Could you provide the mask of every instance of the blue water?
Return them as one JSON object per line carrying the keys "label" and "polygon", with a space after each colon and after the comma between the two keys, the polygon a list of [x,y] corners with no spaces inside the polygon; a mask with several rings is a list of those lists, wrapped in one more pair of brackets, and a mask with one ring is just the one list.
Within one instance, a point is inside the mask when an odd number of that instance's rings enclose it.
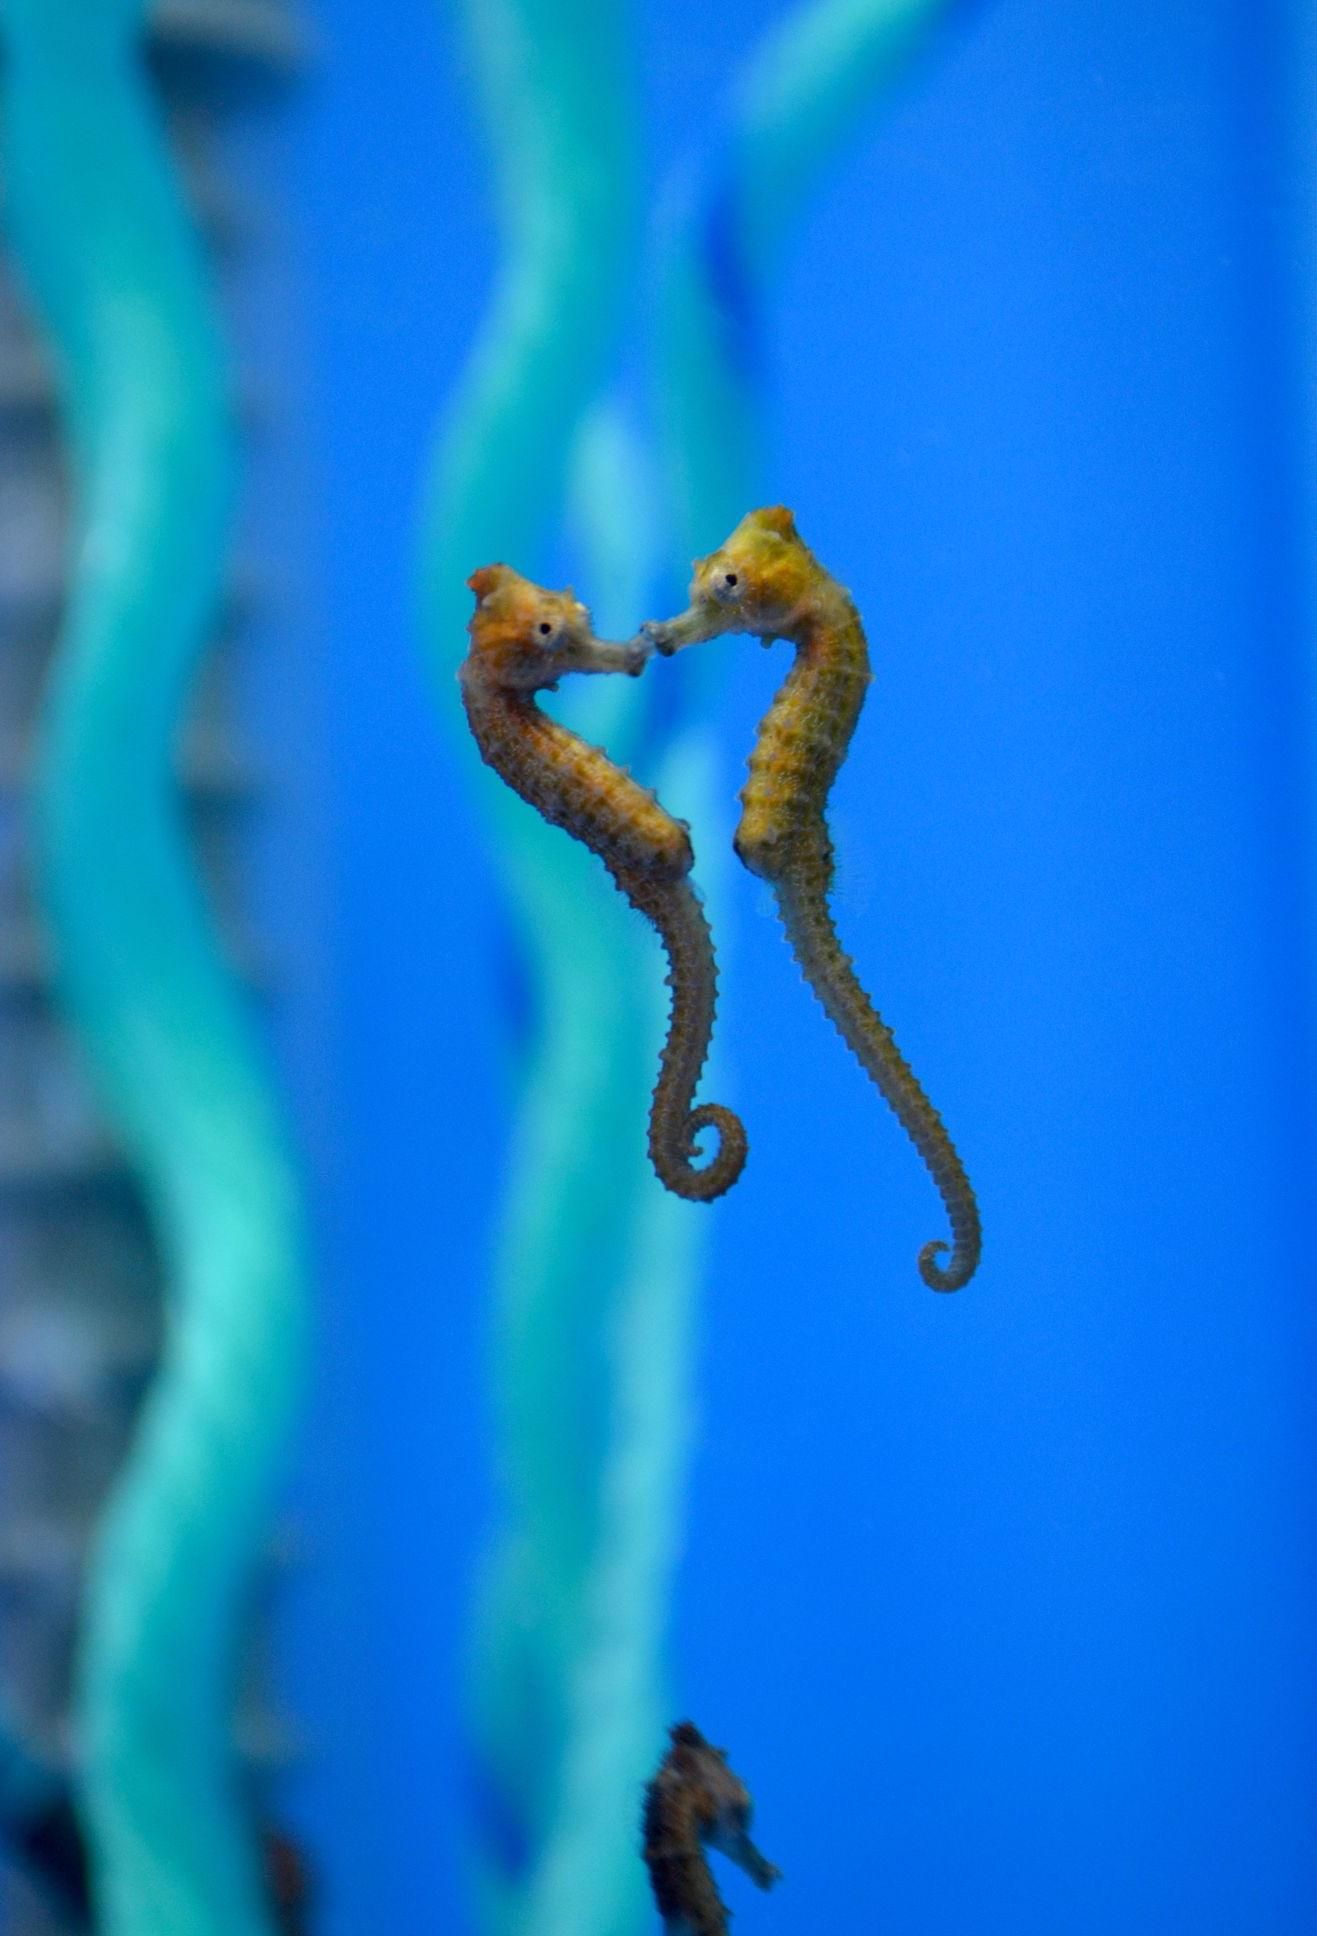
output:
{"label": "blue water", "polygon": [[[722,1015],[728,1090],[753,1138],[745,1180],[715,1211],[697,1368],[700,1422],[672,1630],[674,1704],[728,1747],[756,1794],[758,1838],[788,1878],[770,1899],[728,1880],[742,1936],[834,1931],[1037,1936],[1275,1936],[1314,1929],[1314,1482],[1309,961],[1304,936],[1302,589],[1307,568],[1296,258],[1311,215],[1288,157],[1287,12],[1272,3],[1003,0],[977,7],[827,184],[786,258],[765,324],[771,487],[865,612],[878,678],[836,796],[843,938],[965,1154],[984,1211],[984,1266],[961,1296],[931,1297],[913,1267],[942,1214],[919,1164],[814,1006],[753,881],[735,873]],[[488,857],[429,700],[413,626],[417,494],[433,427],[480,316],[493,264],[485,170],[450,20],[428,0],[322,0],[325,59],[302,103],[294,197],[305,244],[325,740],[323,817],[331,862],[319,1074],[304,1084],[326,1279],[320,1391],[298,1494],[319,1546],[288,1623],[292,1699],[315,1748],[297,1808],[321,1855],[329,1936],[473,1928],[464,1879],[463,1621],[489,1502],[482,1292],[509,1120],[501,924]],[[775,10],[766,0],[662,0],[636,22],[655,181]],[[724,728],[728,792],[785,657],[729,640]]]}

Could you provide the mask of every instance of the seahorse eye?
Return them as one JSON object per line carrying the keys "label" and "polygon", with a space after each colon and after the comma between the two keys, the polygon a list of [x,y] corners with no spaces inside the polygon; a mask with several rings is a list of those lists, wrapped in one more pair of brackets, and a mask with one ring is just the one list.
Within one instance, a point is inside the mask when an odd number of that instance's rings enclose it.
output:
{"label": "seahorse eye", "polygon": [[737,585],[739,581],[737,572],[729,572],[725,574],[725,584],[728,589],[734,589]]}
{"label": "seahorse eye", "polygon": [[540,636],[545,639],[552,637],[554,630],[552,623],[546,620],[541,620],[538,625],[537,629]]}

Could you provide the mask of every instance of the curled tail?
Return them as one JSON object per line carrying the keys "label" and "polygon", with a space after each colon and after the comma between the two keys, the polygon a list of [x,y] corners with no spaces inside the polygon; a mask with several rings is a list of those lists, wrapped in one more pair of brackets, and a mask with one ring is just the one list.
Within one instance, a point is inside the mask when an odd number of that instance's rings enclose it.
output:
{"label": "curled tail", "polygon": [[[831,1020],[879,1089],[920,1154],[942,1198],[951,1226],[953,1244],[932,1240],[919,1250],[918,1269],[927,1286],[946,1293],[962,1288],[975,1272],[981,1253],[980,1217],[972,1185],[944,1124],[858,980],[835,932],[828,900],[832,871],[831,849],[826,835],[803,846],[793,843],[788,864],[775,867],[771,878],[787,935],[804,974]],[[937,1259],[950,1249],[950,1260],[944,1265]]]}
{"label": "curled tail", "polygon": [[[668,957],[672,1010],[650,1113],[649,1150],[654,1169],[667,1189],[688,1200],[706,1202],[719,1197],[736,1182],[745,1164],[749,1143],[741,1120],[722,1104],[693,1105],[695,1089],[707,1058],[715,1014],[717,981],[712,935],[700,901],[687,878],[660,878],[635,869],[611,868],[620,888],[657,929]],[[694,1163],[696,1136],[707,1126],[717,1130],[719,1141],[715,1156],[700,1169]]]}

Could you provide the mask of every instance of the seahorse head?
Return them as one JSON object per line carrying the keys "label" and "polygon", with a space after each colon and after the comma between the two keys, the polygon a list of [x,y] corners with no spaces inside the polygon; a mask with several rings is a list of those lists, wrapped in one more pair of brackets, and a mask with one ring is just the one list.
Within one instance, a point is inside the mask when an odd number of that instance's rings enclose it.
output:
{"label": "seahorse head", "polygon": [[700,1843],[717,1849],[741,1866],[759,1888],[772,1888],[781,1872],[763,1857],[748,1835],[753,1811],[750,1792],[729,1765],[726,1750],[711,1745],[688,1720],[670,1728],[671,1747],[647,1793],[645,1820],[645,1855],[668,1936],[676,1936],[683,1916],[691,1936],[727,1936],[726,1914],[707,1864],[697,1857]]}
{"label": "seahorse head", "polygon": [[570,589],[555,591],[544,589],[503,564],[479,568],[467,581],[477,601],[469,626],[470,648],[460,674],[466,682],[507,690],[533,691],[552,688],[565,672],[624,672],[633,676],[643,670],[647,654],[643,644],[614,644],[595,637],[590,613]]}
{"label": "seahorse head", "polygon": [[693,1829],[705,1840],[715,1837],[720,1826],[740,1831],[749,1825],[752,1805],[748,1788],[729,1766],[726,1750],[713,1746],[691,1722],[683,1720],[669,1729],[672,1746],[667,1759],[673,1786],[689,1814]]}
{"label": "seahorse head", "polygon": [[770,640],[790,630],[822,585],[831,582],[798,534],[791,511],[778,505],[750,512],[718,549],[694,562],[688,610],[675,619],[642,627],[643,636],[665,656],[722,633],[744,631]]}

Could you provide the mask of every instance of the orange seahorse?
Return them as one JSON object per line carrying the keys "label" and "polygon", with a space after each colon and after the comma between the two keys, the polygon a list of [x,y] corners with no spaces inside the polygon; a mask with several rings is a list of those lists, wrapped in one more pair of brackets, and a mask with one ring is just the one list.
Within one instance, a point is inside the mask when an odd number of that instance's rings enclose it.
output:
{"label": "orange seahorse", "polygon": [[771,1889],[782,1873],[762,1856],[748,1835],[753,1805],[747,1788],[728,1765],[725,1751],[711,1746],[691,1722],[683,1721],[670,1728],[671,1746],[646,1790],[643,1817],[643,1853],[666,1936],[727,1936],[728,1912],[720,1897],[704,1851],[706,1846],[717,1848],[740,1866],[761,1889]]}
{"label": "orange seahorse", "polygon": [[[950,1221],[954,1245],[932,1241],[919,1252],[919,1273],[935,1291],[957,1291],[971,1278],[981,1255],[980,1219],[973,1189],[944,1125],[862,987],[838,941],[828,900],[835,866],[825,812],[828,795],[853,733],[871,676],[864,630],[850,594],[826,572],[799,537],[791,512],[781,506],[749,513],[722,547],[695,563],[689,609],[677,618],[644,626],[641,635],[664,656],[723,633],[747,632],[767,643],[785,637],[797,647],[793,666],[763,721],[750,759],[735,847],[745,866],[771,883],[789,941],[822,1006],[894,1111],[923,1158],[942,1196]],[[950,1247],[949,1263],[937,1260]]]}
{"label": "orange seahorse", "polygon": [[[724,1193],[741,1175],[748,1141],[739,1118],[719,1103],[691,1106],[708,1051],[716,1003],[716,972],[711,932],[689,876],[694,859],[687,830],[619,766],[542,711],[535,697],[572,672],[642,672],[647,648],[609,643],[594,637],[589,611],[570,592],[548,592],[501,564],[478,569],[467,582],[478,600],[469,627],[471,645],[459,675],[468,719],[484,760],[549,822],[570,832],[600,857],[623,893],[654,925],[668,955],[672,1010],[650,1113],[649,1152],[655,1171],[668,1189],[688,1200],[709,1201]],[[718,1150],[703,1167],[695,1167],[696,1137],[709,1126],[718,1132]]]}

